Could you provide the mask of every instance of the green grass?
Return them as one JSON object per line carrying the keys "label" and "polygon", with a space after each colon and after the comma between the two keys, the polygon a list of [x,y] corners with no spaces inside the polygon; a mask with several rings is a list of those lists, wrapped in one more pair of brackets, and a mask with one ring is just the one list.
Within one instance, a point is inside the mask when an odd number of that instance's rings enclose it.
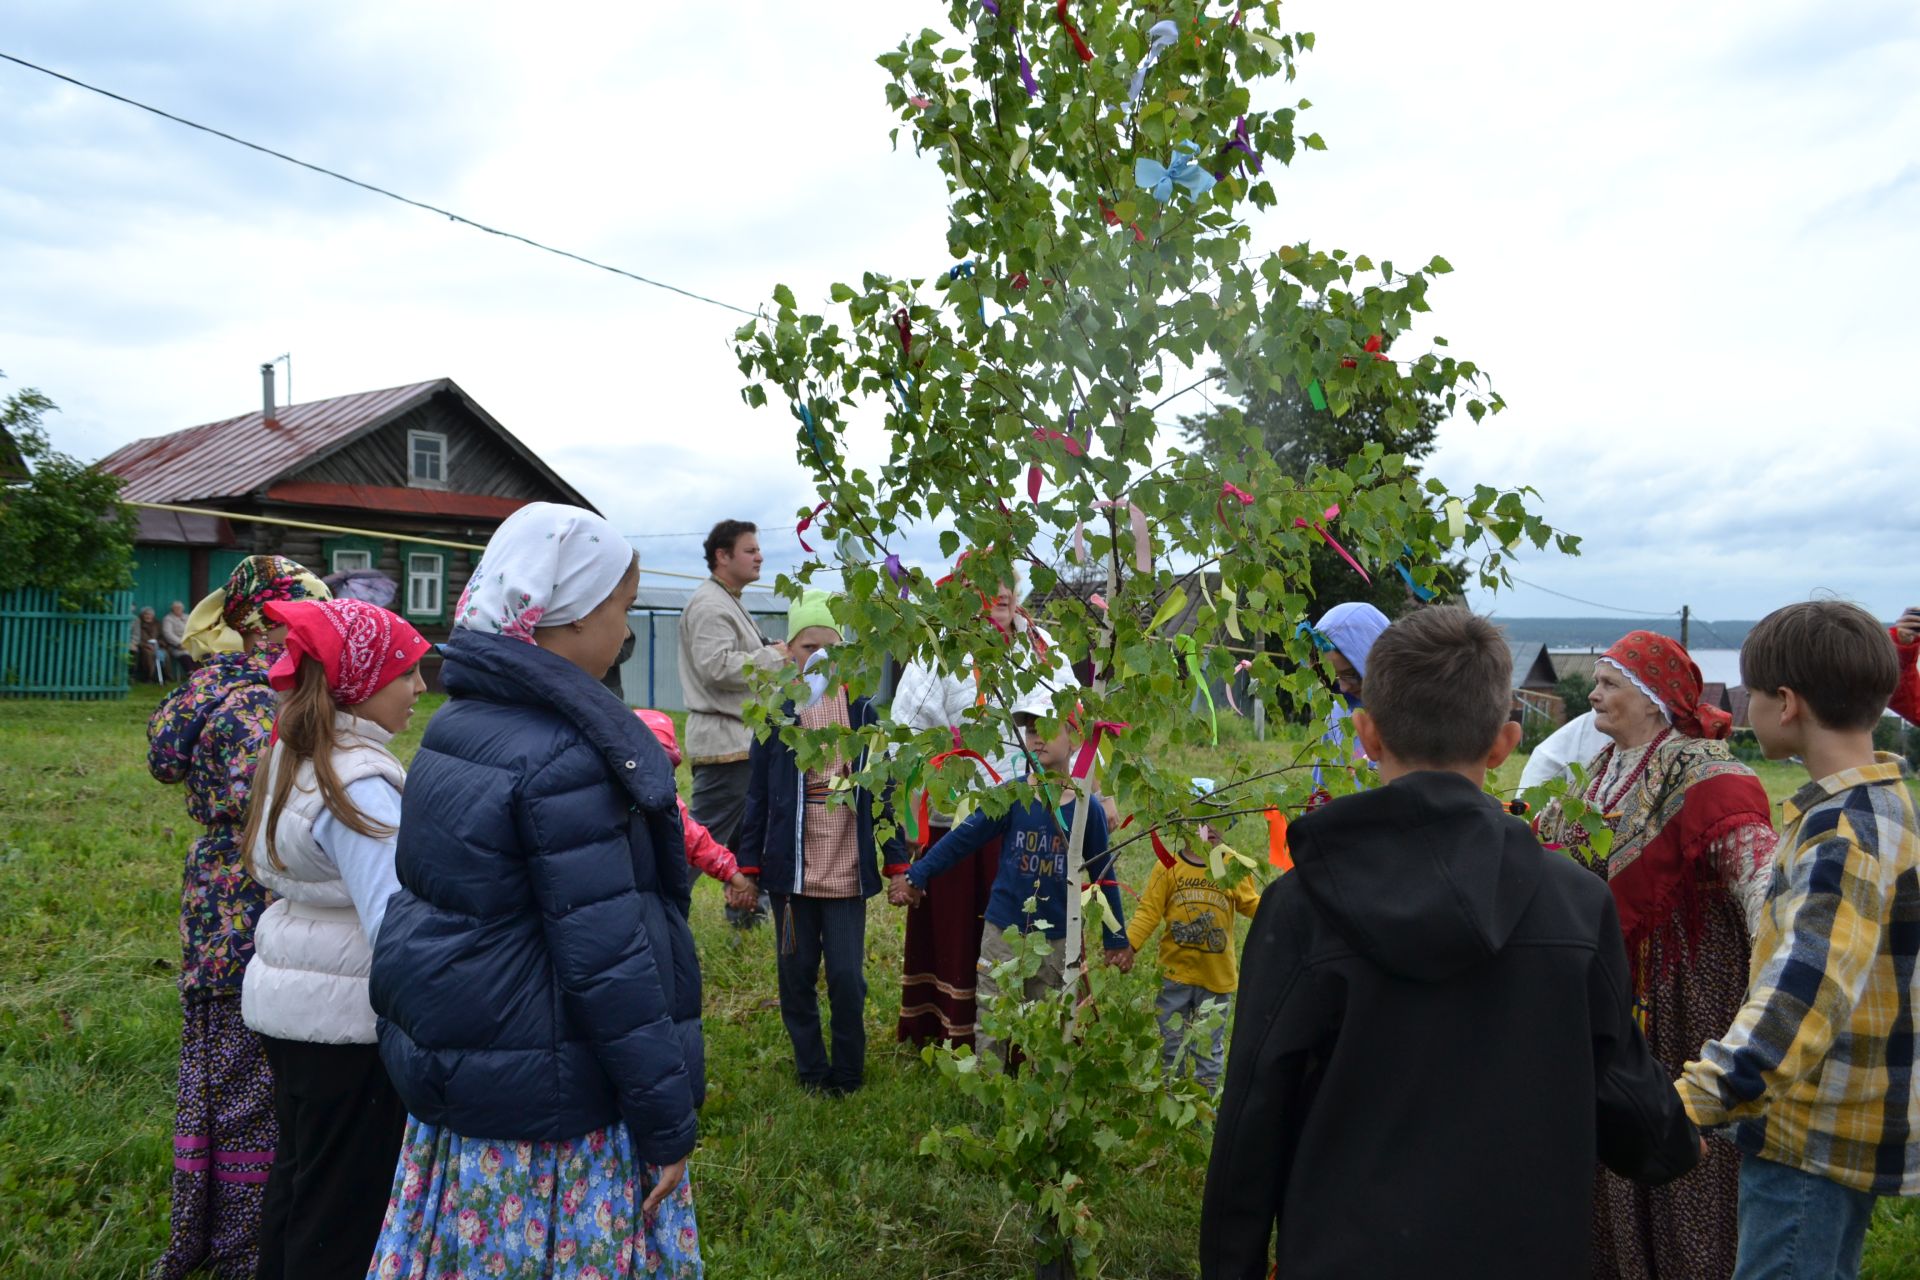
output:
{"label": "green grass", "polygon": [[[0,1276],[134,1277],[164,1246],[178,1012],[174,983],[178,876],[193,831],[179,791],[152,783],[144,768],[144,722],[158,695],[142,688],[126,704],[0,702],[0,896],[8,921],[0,937],[0,1250]],[[770,940],[764,931],[740,939],[724,926],[717,885],[704,881],[695,898],[694,925],[704,965],[711,1087],[694,1172],[705,1256],[714,1276],[997,1277],[1026,1273],[1025,1228],[993,1184],[912,1152],[929,1126],[964,1121],[969,1106],[892,1040],[900,950],[900,916],[877,901],[869,917],[869,1088],[845,1102],[804,1096],[792,1085],[789,1050],[778,1018]],[[1144,1170],[1107,1208],[1106,1275],[1163,1278],[1193,1275],[1202,1169],[1164,1165]],[[1920,1280],[1920,1206],[1883,1203],[1869,1245],[1865,1274],[1878,1280]],[[1179,752],[1175,761],[1197,773],[1235,776],[1233,757],[1275,754],[1230,733],[1220,752]],[[1138,844],[1124,854],[1123,879],[1142,884],[1152,855]],[[1789,768],[1765,765],[1762,776],[1777,799],[1798,785]],[[1233,833],[1250,849],[1264,847],[1258,820],[1244,820]],[[417,730],[400,741],[403,758],[419,740]],[[1143,962],[1133,981],[1158,981]]]}

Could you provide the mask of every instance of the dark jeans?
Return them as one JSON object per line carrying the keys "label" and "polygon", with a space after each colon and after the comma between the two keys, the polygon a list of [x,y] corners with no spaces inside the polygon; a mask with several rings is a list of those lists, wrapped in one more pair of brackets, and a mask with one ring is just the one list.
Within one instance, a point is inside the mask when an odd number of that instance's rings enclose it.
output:
{"label": "dark jeans", "polygon": [[[732,850],[744,813],[751,776],[751,763],[746,761],[692,765],[693,790],[688,805],[690,814],[723,846]],[[762,920],[770,909],[769,895],[762,890],[757,908],[746,912],[729,906],[724,910],[728,923],[739,929],[751,928]]]}
{"label": "dark jeans", "polygon": [[[793,1045],[798,1077],[803,1086],[853,1090],[863,1083],[866,1040],[864,1015],[867,986],[864,974],[865,898],[823,898],[778,894],[773,897],[779,995],[782,1019]],[[822,1039],[817,983],[824,958],[831,1020],[832,1063]]]}
{"label": "dark jeans", "polygon": [[390,1082],[375,1045],[329,1045],[260,1037],[274,1076],[274,1102],[280,1135],[265,1193],[260,1226],[259,1280],[361,1280],[366,1274],[382,1224],[397,1165],[406,1119],[405,1107]]}

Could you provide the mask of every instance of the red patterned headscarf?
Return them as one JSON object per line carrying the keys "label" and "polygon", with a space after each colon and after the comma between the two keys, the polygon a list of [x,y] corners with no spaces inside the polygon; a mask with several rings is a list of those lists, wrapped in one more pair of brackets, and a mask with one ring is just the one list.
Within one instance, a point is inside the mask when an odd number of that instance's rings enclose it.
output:
{"label": "red patterned headscarf", "polygon": [[1645,694],[1663,709],[1674,729],[1689,737],[1717,740],[1729,737],[1733,718],[1723,710],[1702,704],[1703,679],[1699,668],[1679,643],[1650,631],[1636,630],[1623,637],[1603,655],[1603,659],[1618,668]]}
{"label": "red patterned headscarf", "polygon": [[356,706],[414,667],[432,647],[411,624],[389,611],[361,600],[339,600],[266,603],[263,613],[274,624],[288,626],[287,650],[268,672],[271,687],[282,692],[295,686],[301,661],[310,657],[324,666],[329,691],[342,706]]}

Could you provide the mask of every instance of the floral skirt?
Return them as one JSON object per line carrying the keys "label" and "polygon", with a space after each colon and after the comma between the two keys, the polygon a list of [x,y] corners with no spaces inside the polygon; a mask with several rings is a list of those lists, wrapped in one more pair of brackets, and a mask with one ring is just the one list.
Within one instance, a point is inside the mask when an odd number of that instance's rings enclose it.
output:
{"label": "floral skirt", "polygon": [[642,1222],[640,1208],[659,1171],[637,1161],[624,1122],[564,1141],[505,1141],[468,1138],[410,1117],[388,1208],[368,1273],[368,1280],[409,1280],[432,1277],[586,1280],[643,1277],[665,1280],[696,1280],[703,1275],[690,1181],[685,1179],[661,1202],[651,1221]]}

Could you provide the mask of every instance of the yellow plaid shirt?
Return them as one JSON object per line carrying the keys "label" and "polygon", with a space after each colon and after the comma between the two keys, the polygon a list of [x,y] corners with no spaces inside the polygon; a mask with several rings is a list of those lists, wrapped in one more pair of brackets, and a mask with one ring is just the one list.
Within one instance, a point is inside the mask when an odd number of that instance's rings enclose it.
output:
{"label": "yellow plaid shirt", "polygon": [[1920,822],[1900,758],[1882,753],[1871,766],[1836,773],[1805,786],[1785,806],[1786,829],[1755,947],[1746,1002],[1724,1038],[1708,1043],[1675,1083],[1690,1116],[1703,1128],[1733,1124],[1732,1140],[1744,1151],[1877,1195],[1920,1194],[1920,952]]}

